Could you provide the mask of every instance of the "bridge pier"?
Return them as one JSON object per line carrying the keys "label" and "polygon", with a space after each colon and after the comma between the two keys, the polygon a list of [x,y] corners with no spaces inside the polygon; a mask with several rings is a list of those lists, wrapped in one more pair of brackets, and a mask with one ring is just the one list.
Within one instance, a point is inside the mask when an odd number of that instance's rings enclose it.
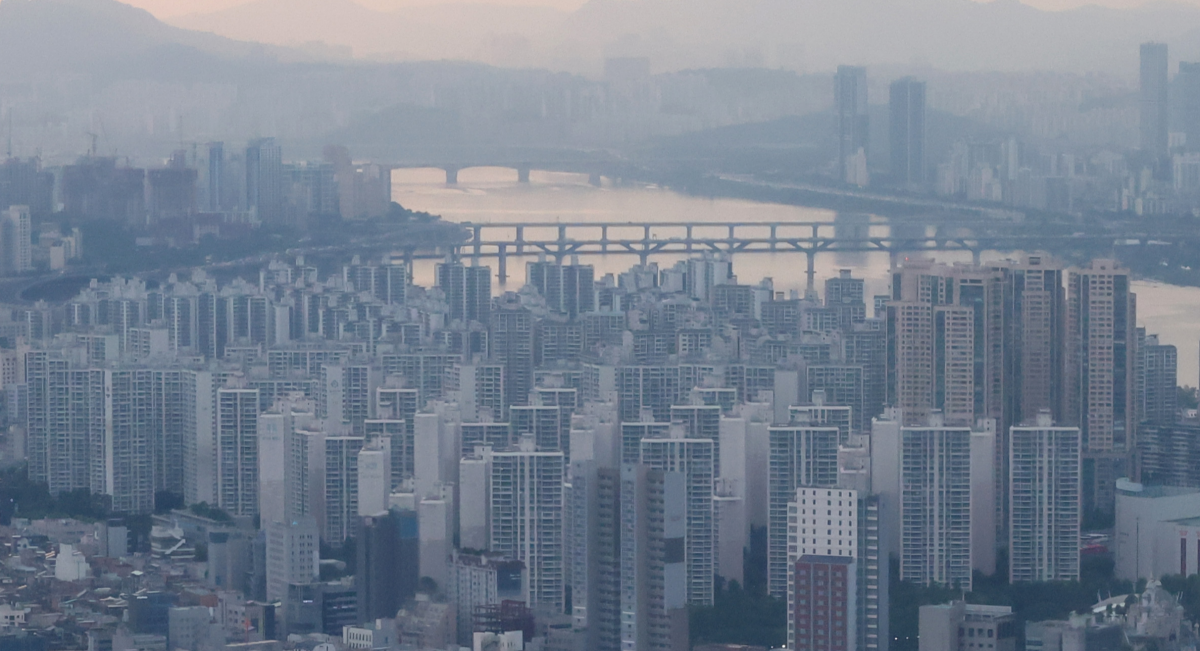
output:
{"label": "bridge pier", "polygon": [[816,299],[815,278],[815,265],[816,249],[808,249],[806,252],[807,263],[806,276],[806,299]]}
{"label": "bridge pier", "polygon": [[507,280],[507,244],[502,243],[498,245],[498,280],[501,285],[505,284]]}
{"label": "bridge pier", "polygon": [[770,227],[770,248],[772,251],[777,250],[777,225],[773,223]]}
{"label": "bridge pier", "polygon": [[444,168],[446,176],[446,185],[458,185],[458,174],[461,169],[457,167],[449,166]]}
{"label": "bridge pier", "polygon": [[515,226],[515,245],[517,254],[523,254],[525,245],[524,236],[524,226]]}
{"label": "bridge pier", "polygon": [[474,254],[477,258],[481,254],[482,228],[481,226],[474,226],[473,229]]}
{"label": "bridge pier", "polygon": [[518,179],[518,183],[525,184],[530,183],[530,175],[531,169],[529,165],[522,165],[517,167]]}
{"label": "bridge pier", "polygon": [[608,227],[609,226],[605,225],[601,227],[601,237],[600,244],[602,253],[607,253],[609,240],[608,235]]}
{"label": "bridge pier", "polygon": [[689,253],[693,251],[693,226],[689,224],[686,227],[686,249]]}

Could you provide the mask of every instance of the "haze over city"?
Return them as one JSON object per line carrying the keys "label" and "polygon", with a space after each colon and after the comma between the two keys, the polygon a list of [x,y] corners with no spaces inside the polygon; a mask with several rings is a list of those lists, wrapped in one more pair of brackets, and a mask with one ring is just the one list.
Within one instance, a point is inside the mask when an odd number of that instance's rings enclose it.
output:
{"label": "haze over city", "polygon": [[0,0],[0,651],[1198,651],[1200,637],[1200,2],[916,0]]}

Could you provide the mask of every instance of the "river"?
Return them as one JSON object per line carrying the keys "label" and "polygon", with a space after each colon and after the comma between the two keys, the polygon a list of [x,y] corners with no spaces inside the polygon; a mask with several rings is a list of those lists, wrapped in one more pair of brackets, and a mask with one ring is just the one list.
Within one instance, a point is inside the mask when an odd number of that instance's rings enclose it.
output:
{"label": "river", "polygon": [[[515,170],[498,168],[473,168],[460,171],[458,187],[446,187],[442,169],[396,170],[393,175],[393,199],[407,208],[438,214],[447,220],[465,222],[518,222],[553,225],[557,222],[704,222],[716,225],[736,221],[845,222],[829,210],[728,199],[710,199],[689,196],[654,187],[594,188],[584,175],[532,171],[529,184],[518,184]],[[1138,324],[1159,335],[1160,343],[1176,345],[1179,355],[1179,384],[1195,386],[1200,375],[1200,288],[1174,286],[1156,282],[1136,281]],[[805,256],[793,253],[736,255],[732,264],[740,282],[753,284],[769,276],[777,291],[805,290]],[[817,287],[840,269],[847,268],[866,280],[868,295],[886,293],[890,258],[885,254],[844,254],[824,254],[816,257]],[[597,268],[597,276],[623,271],[638,261],[631,255],[608,255],[581,259]],[[524,281],[524,266],[519,259],[510,259],[508,282],[497,289],[516,290]],[[434,281],[431,263],[415,268],[415,282],[428,286]],[[880,219],[872,219],[870,225],[855,220],[847,227],[884,229]],[[934,257],[947,261],[969,261],[963,254],[943,253]],[[672,257],[653,258],[662,268],[672,265]],[[999,254],[984,254],[984,260],[998,258]]]}

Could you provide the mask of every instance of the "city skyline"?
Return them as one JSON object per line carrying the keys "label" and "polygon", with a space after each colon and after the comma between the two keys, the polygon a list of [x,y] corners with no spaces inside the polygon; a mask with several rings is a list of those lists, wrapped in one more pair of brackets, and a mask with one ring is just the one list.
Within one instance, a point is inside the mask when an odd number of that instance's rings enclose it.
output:
{"label": "city skyline", "polygon": [[117,0],[0,0],[0,561],[0,651],[1195,651],[1200,641],[1200,204],[1200,2],[1112,9],[961,0],[805,2],[754,0],[531,1],[533,5],[396,0],[258,0],[205,14],[181,12],[241,0],[152,1],[169,22]]}

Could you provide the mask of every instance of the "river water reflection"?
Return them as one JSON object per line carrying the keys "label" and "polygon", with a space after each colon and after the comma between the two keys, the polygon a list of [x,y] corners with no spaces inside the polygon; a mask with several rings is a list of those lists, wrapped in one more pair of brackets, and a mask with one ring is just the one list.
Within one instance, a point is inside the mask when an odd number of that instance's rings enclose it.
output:
{"label": "river water reflection", "polygon": [[[728,199],[709,199],[688,196],[653,187],[621,188],[596,188],[589,185],[587,175],[533,172],[529,184],[518,184],[515,169],[475,168],[460,171],[458,187],[446,187],[443,172],[435,169],[397,170],[393,175],[393,198],[407,208],[438,214],[453,222],[518,222],[550,225],[560,222],[699,222],[715,224],[761,221],[834,222],[840,232],[869,228],[873,234],[887,232],[880,218],[842,217],[828,210]],[[1137,280],[1134,286],[1138,296],[1138,323],[1159,336],[1162,343],[1175,345],[1179,352],[1179,383],[1196,386],[1200,367],[1200,288],[1174,286]],[[766,277],[772,278],[777,291],[805,290],[805,256],[793,253],[735,255],[733,269],[742,283],[756,283]],[[857,276],[867,279],[867,294],[886,293],[890,258],[885,254],[836,253],[816,256],[817,286],[843,268],[852,269]],[[595,265],[598,275],[621,272],[638,261],[633,255],[610,255],[584,258],[580,261]],[[512,258],[509,262],[509,280],[501,289],[518,289],[525,280],[524,259]],[[433,281],[432,263],[418,265],[414,271],[416,283],[431,285]],[[934,257],[946,261],[969,261],[969,254],[941,253]],[[675,260],[667,255],[651,258],[664,268]],[[999,254],[984,254],[984,260],[1004,257]]]}

